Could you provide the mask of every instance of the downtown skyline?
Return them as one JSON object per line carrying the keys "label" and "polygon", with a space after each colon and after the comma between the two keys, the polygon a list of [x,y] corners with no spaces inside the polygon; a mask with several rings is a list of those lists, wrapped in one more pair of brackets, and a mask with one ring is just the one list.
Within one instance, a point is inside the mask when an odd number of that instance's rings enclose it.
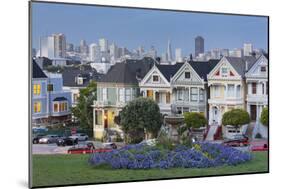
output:
{"label": "downtown skyline", "polygon": [[114,42],[121,46],[126,47],[131,50],[143,46],[147,51],[152,46],[156,47],[159,54],[167,51],[167,41],[171,40],[172,49],[178,48],[182,48],[182,54],[186,55],[190,53],[194,53],[194,38],[198,35],[204,36],[205,42],[205,49],[210,50],[214,48],[226,48],[231,49],[243,46],[244,43],[252,43],[255,48],[261,48],[267,51],[267,17],[259,17],[202,13],[180,12],[119,8],[90,6],[59,4],[35,3],[32,12],[33,16],[32,25],[32,47],[38,49],[39,43],[39,38],[54,33],[65,33],[67,43],[78,45],[81,39],[86,40],[88,45],[96,42],[100,38],[107,38],[110,42]]}

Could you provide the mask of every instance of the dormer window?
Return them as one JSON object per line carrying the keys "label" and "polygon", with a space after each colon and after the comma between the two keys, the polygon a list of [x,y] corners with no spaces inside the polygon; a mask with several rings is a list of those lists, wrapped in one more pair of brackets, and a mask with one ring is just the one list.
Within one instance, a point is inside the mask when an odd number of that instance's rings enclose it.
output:
{"label": "dormer window", "polygon": [[261,72],[266,72],[266,67],[265,66],[261,66],[260,69]]}
{"label": "dormer window", "polygon": [[221,67],[222,77],[227,77],[228,75],[228,69],[226,67],[223,67],[222,69]]}
{"label": "dormer window", "polygon": [[81,76],[77,76],[75,79],[77,85],[83,85],[83,77]]}
{"label": "dormer window", "polygon": [[159,81],[159,76],[157,75],[153,75],[152,78],[153,82],[158,83]]}
{"label": "dormer window", "polygon": [[185,72],[185,79],[190,79],[190,72]]}

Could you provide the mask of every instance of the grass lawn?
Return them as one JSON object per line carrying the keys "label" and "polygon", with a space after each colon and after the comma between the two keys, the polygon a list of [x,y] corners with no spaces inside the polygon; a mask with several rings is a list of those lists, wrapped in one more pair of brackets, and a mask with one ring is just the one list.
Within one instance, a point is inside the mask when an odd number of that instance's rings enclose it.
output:
{"label": "grass lawn", "polygon": [[144,180],[165,178],[188,177],[214,175],[223,175],[241,173],[264,172],[268,171],[268,162],[267,158],[268,156],[267,152],[254,152],[254,159],[249,162],[235,166],[225,166],[213,168],[206,168],[202,169],[190,168],[186,169],[182,168],[175,168],[164,170],[159,169],[141,170],[130,170],[124,169],[118,170],[114,170],[107,168],[93,168],[87,162],[89,155],[33,155],[33,187],[56,185],[65,185],[74,184],[93,183],[108,182],[121,181]]}

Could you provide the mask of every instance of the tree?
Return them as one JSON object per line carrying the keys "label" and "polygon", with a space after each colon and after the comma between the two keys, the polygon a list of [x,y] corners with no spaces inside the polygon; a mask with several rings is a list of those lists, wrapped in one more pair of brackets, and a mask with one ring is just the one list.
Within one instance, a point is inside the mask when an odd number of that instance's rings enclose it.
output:
{"label": "tree", "polygon": [[237,131],[242,125],[244,125],[250,123],[250,117],[247,111],[240,109],[233,109],[223,114],[222,123],[224,125],[230,125],[234,126]]}
{"label": "tree", "polygon": [[80,95],[78,99],[78,102],[76,106],[72,108],[72,112],[75,117],[77,118],[80,123],[81,127],[86,128],[92,129],[93,125],[93,108],[90,106],[92,105],[94,100],[96,100],[96,88],[97,90],[96,83],[93,81],[89,83],[89,84],[86,88],[82,89],[80,89]]}
{"label": "tree", "polygon": [[128,142],[135,143],[139,142],[143,140],[146,133],[148,133],[152,135],[152,137],[156,137],[161,127],[162,122],[162,118],[158,104],[151,99],[147,98],[143,98],[141,97],[136,99],[135,99],[128,103],[123,109],[120,113],[121,123],[121,125],[123,130],[129,138]]}
{"label": "tree", "polygon": [[260,121],[263,125],[268,126],[269,124],[269,116],[268,107],[264,108],[263,108],[260,119]]}
{"label": "tree", "polygon": [[[192,133],[192,129],[199,128],[206,125],[207,123],[207,121],[205,117],[202,113],[194,112],[186,112],[185,114],[184,112],[184,117],[185,125],[181,127],[179,127],[178,132],[179,136],[181,139],[182,143],[189,144],[191,144]],[[187,136],[186,134],[183,134],[187,131],[188,130]]]}

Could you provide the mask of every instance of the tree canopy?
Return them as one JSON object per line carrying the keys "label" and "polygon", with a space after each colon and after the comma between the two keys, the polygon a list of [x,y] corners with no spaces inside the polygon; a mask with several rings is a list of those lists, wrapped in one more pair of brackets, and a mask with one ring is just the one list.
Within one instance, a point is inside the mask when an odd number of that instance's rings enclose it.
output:
{"label": "tree canopy", "polygon": [[268,126],[269,124],[269,116],[268,107],[264,108],[263,108],[260,119],[260,121],[263,125]]}
{"label": "tree canopy", "polygon": [[162,118],[158,104],[151,99],[147,98],[143,98],[142,97],[135,99],[128,103],[123,109],[120,114],[121,121],[121,125],[124,132],[129,136],[130,140],[131,143],[135,143],[139,142],[144,139],[144,136],[145,132],[151,133],[153,137],[156,137],[161,127],[162,122]]}
{"label": "tree canopy", "polygon": [[243,125],[250,123],[250,117],[247,111],[240,109],[233,109],[229,111],[224,113],[223,115],[222,122],[223,125],[231,125],[237,128],[242,126]]}
{"label": "tree canopy", "polygon": [[76,106],[72,108],[72,112],[74,116],[78,119],[79,122],[81,127],[88,128],[92,128],[93,126],[93,108],[90,106],[92,105],[94,100],[96,100],[96,88],[97,90],[96,83],[93,81],[89,83],[89,84],[86,88],[82,89],[81,88],[79,92],[78,102]]}
{"label": "tree canopy", "polygon": [[184,112],[184,117],[185,123],[187,128],[199,128],[206,125],[207,123],[207,121],[205,117],[202,113],[194,112],[186,112],[185,114]]}

